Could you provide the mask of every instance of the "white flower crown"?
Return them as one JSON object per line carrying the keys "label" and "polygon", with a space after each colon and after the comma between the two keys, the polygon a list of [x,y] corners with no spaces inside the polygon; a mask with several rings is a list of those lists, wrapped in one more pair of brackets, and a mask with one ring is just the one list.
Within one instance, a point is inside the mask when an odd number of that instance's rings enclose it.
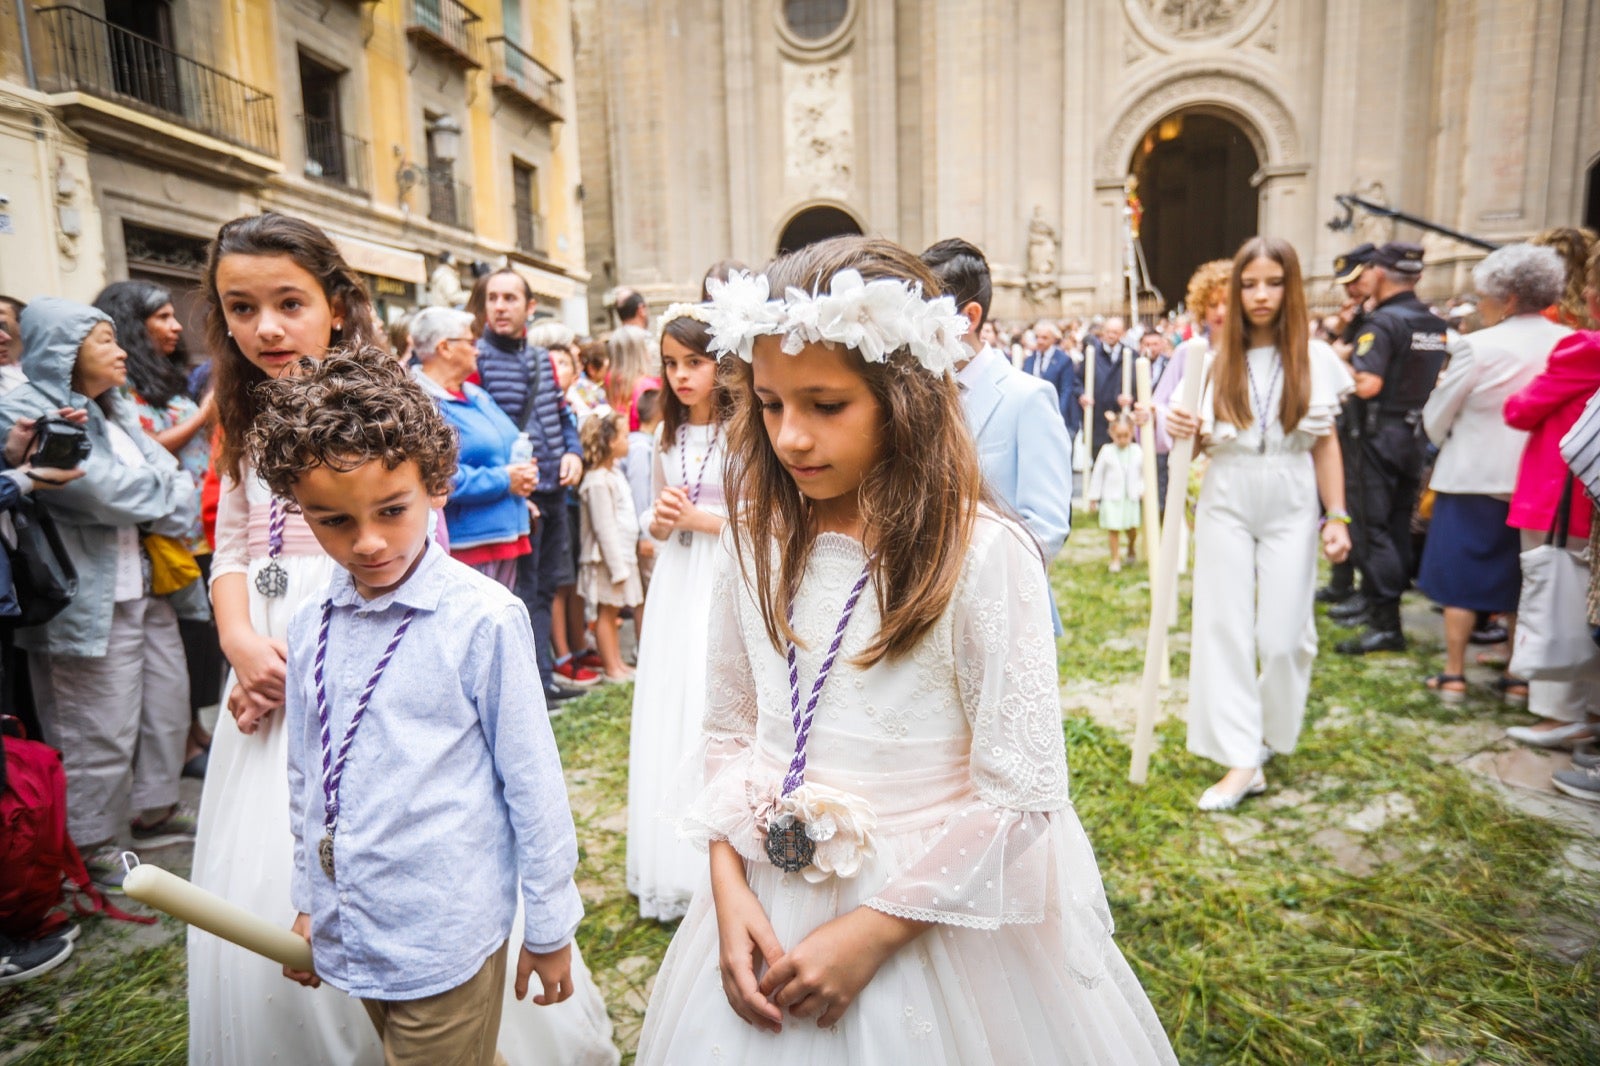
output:
{"label": "white flower crown", "polygon": [[706,304],[696,303],[673,303],[666,309],[661,318],[662,327],[679,318],[689,318],[709,325],[711,310]]}
{"label": "white flower crown", "polygon": [[781,300],[771,298],[767,277],[736,271],[725,283],[713,278],[708,282],[712,352],[736,355],[751,363],[754,343],[759,336],[781,335],[783,353],[797,355],[807,343],[820,343],[852,349],[871,362],[883,362],[892,353],[907,348],[921,366],[938,375],[949,371],[969,354],[960,338],[969,328],[968,320],[958,312],[951,296],[924,299],[919,284],[884,277],[867,283],[858,271],[849,268],[832,276],[827,294],[811,293],[790,286]]}

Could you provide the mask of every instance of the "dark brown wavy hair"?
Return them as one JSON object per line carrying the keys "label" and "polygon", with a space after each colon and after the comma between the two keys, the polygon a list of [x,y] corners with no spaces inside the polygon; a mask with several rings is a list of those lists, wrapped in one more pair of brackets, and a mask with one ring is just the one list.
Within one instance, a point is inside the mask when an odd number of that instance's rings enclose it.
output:
{"label": "dark brown wavy hair", "polygon": [[222,259],[230,255],[287,256],[318,280],[327,301],[345,325],[331,332],[326,346],[358,348],[383,345],[371,299],[359,275],[345,263],[339,250],[320,228],[302,219],[272,212],[242,217],[224,224],[209,247],[205,272],[205,295],[208,306],[206,337],[213,360],[213,377],[221,438],[218,470],[238,481],[246,449],[245,440],[259,410],[256,389],[270,377],[248,361],[230,335],[217,286],[217,270]]}
{"label": "dark brown wavy hair", "polygon": [[[965,422],[956,383],[949,374],[933,375],[902,348],[880,363],[868,362],[853,352],[854,364],[881,408],[882,458],[860,484],[860,506],[869,547],[881,629],[857,662],[863,667],[908,653],[936,623],[954,595],[971,542],[979,504],[986,499],[975,449]],[[724,483],[740,567],[754,586],[769,638],[776,649],[796,636],[786,620],[815,540],[810,504],[772,449],[754,389],[752,366],[733,356],[723,359],[722,375],[734,409],[727,423],[729,451]],[[792,286],[811,292],[826,289],[834,274],[854,268],[866,279],[902,279],[932,297],[942,291],[936,279],[915,255],[887,240],[850,236],[817,242],[777,259],[765,272],[774,293]]]}
{"label": "dark brown wavy hair", "polygon": [[429,495],[448,494],[457,465],[457,437],[434,402],[385,348],[372,346],[331,354],[320,361],[303,357],[293,373],[263,382],[256,390],[260,409],[244,443],[257,473],[276,495],[292,500],[293,485],[309,470],[321,465],[343,473],[375,460],[391,470],[410,460],[416,462]]}
{"label": "dark brown wavy hair", "polygon": [[1307,307],[1298,255],[1287,241],[1273,237],[1256,236],[1245,241],[1234,258],[1228,285],[1228,310],[1213,369],[1215,418],[1241,428],[1252,425],[1252,409],[1246,356],[1249,320],[1242,304],[1242,272],[1255,259],[1267,258],[1284,269],[1284,297],[1274,326],[1274,341],[1282,361],[1282,390],[1279,414],[1284,433],[1292,432],[1308,411],[1311,382]]}
{"label": "dark brown wavy hair", "polygon": [[[710,333],[708,325],[685,315],[670,321],[662,328],[663,337],[669,336],[691,351],[716,361],[709,351]],[[672,389],[665,370],[663,349],[662,363],[656,372],[663,382],[660,391],[663,442],[674,442],[679,427],[688,422],[689,411]],[[732,401],[718,374],[712,395],[712,419],[719,424],[725,423],[732,412]]]}
{"label": "dark brown wavy hair", "polygon": [[596,469],[604,465],[612,457],[612,450],[618,438],[627,434],[627,423],[624,415],[614,410],[607,410],[592,414],[584,420],[579,432],[585,471]]}

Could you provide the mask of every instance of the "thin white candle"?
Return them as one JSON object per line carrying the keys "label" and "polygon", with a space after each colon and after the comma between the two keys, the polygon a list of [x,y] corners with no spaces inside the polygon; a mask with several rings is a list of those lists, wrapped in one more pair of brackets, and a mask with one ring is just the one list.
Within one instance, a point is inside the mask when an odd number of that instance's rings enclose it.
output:
{"label": "thin white candle", "polygon": [[284,925],[276,925],[192,884],[157,866],[141,863],[127,873],[123,887],[129,897],[297,971],[313,971],[311,945]]}
{"label": "thin white candle", "polygon": [[[1141,354],[1135,361],[1136,402],[1149,412],[1148,420],[1139,433],[1141,460],[1143,540],[1152,596],[1152,614],[1160,614],[1164,606],[1156,580],[1161,530],[1155,438],[1155,417],[1152,405],[1151,365],[1149,359]],[[1160,683],[1163,688],[1170,685],[1170,661],[1164,649],[1160,659]]]}
{"label": "thin white candle", "polygon": [[1131,397],[1134,391],[1133,376],[1133,367],[1132,360],[1128,351],[1124,348],[1122,356],[1122,362],[1121,395]]}

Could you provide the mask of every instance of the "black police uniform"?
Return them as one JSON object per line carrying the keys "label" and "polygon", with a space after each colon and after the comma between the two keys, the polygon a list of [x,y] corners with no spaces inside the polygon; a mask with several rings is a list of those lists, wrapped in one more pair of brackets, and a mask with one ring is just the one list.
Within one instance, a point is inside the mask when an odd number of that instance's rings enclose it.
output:
{"label": "black police uniform", "polygon": [[[1345,605],[1336,610],[1349,613],[1348,617],[1358,617],[1365,611],[1365,600],[1356,592],[1355,581],[1359,560],[1359,536],[1352,519],[1352,551],[1345,561],[1331,566],[1329,585],[1318,591],[1317,600]],[[1341,408],[1336,421],[1336,430],[1340,445],[1347,497],[1352,496],[1358,473],[1356,466],[1359,456],[1360,428],[1349,404]],[[1336,258],[1333,265],[1335,282],[1340,283],[1352,281],[1372,260],[1377,248],[1370,243],[1364,243]],[[1359,305],[1338,339],[1354,347],[1365,327],[1366,311]]]}
{"label": "black police uniform", "polygon": [[1420,413],[1433,389],[1447,353],[1446,323],[1408,290],[1383,300],[1366,318],[1356,340],[1353,362],[1356,371],[1383,378],[1381,391],[1369,400],[1354,400],[1352,414],[1361,437],[1357,445],[1359,465],[1350,490],[1370,630],[1400,637],[1399,601],[1412,575],[1410,521],[1417,497],[1425,447]]}

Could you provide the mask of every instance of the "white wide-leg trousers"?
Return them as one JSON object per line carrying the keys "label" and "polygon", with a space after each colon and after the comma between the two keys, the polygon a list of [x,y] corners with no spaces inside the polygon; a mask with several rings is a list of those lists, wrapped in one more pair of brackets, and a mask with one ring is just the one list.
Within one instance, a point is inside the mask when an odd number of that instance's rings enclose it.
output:
{"label": "white wide-leg trousers", "polygon": [[1227,453],[1216,456],[1204,475],[1196,515],[1188,734],[1188,750],[1231,768],[1258,767],[1263,743],[1278,754],[1294,751],[1302,724],[1316,649],[1313,604],[1318,546],[1319,505],[1312,459],[1305,451],[1262,455]]}

